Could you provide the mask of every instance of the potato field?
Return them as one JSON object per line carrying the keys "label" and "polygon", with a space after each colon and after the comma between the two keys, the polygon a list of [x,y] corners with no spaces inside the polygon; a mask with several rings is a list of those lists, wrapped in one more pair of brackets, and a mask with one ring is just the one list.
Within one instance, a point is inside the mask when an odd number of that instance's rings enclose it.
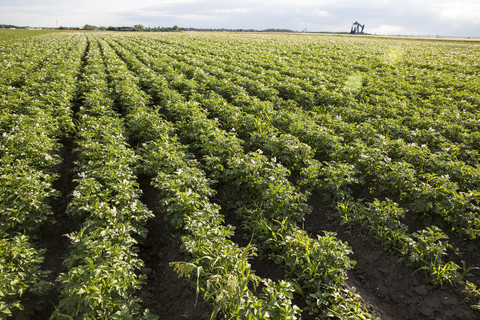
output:
{"label": "potato field", "polygon": [[0,31],[0,319],[421,319],[480,320],[480,84],[480,41],[387,38],[301,34],[42,32]]}

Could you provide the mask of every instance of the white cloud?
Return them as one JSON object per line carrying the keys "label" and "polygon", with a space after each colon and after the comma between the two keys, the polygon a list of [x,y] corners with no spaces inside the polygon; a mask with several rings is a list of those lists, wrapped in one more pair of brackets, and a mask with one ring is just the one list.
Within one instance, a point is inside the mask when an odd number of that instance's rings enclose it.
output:
{"label": "white cloud", "polygon": [[317,16],[324,17],[330,16],[330,13],[328,11],[319,9],[317,8],[315,8],[312,13]]}
{"label": "white cloud", "polygon": [[368,33],[378,34],[385,35],[399,35],[406,34],[407,30],[404,26],[392,25],[388,25],[384,24],[379,26],[370,28],[368,29]]}
{"label": "white cloud", "polygon": [[467,22],[475,24],[480,24],[480,2],[476,1],[464,1],[460,5],[458,2],[454,2],[436,3],[432,5],[431,9],[441,20],[456,23],[463,23]]}
{"label": "white cloud", "polygon": [[215,9],[214,12],[217,13],[229,14],[230,13],[245,13],[249,11],[249,9],[245,8],[236,8],[232,9]]}
{"label": "white cloud", "polygon": [[480,37],[480,0],[474,0],[362,0],[295,0],[241,0],[235,1],[213,0],[88,0],[81,1],[64,0],[0,0],[0,23],[39,26],[55,26],[55,21],[59,20],[59,25],[70,26],[81,26],[88,24],[111,26],[141,24],[148,26],[170,26],[177,25],[186,27],[263,29],[270,28],[283,28],[301,31],[306,27],[310,31],[331,31],[348,32],[353,22],[357,20],[366,25],[365,32],[387,34],[435,34]]}

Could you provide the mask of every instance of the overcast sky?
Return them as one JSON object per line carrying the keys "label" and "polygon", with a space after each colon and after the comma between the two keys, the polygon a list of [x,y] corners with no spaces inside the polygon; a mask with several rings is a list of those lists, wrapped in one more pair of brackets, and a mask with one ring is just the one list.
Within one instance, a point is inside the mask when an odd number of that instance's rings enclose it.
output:
{"label": "overcast sky", "polygon": [[141,24],[147,27],[163,26],[168,27],[174,26],[204,28],[257,29],[278,28],[299,31],[331,31],[336,32],[349,31],[353,22],[358,21],[365,25],[365,32],[374,34],[433,35],[472,37],[480,37],[480,0],[290,0],[247,0],[239,1],[217,0],[138,0],[132,1],[116,0],[0,0],[0,24],[26,25],[35,27],[44,26],[48,27],[65,26],[79,27],[89,24],[100,26],[131,26]]}

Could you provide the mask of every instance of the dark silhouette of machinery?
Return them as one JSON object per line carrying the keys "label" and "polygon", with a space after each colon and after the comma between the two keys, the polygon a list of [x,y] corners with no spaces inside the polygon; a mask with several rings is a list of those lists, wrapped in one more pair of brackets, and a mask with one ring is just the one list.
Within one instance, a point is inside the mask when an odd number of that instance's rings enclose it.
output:
{"label": "dark silhouette of machinery", "polygon": [[360,24],[358,21],[354,21],[356,22],[352,25],[350,34],[363,34],[363,32],[365,25]]}

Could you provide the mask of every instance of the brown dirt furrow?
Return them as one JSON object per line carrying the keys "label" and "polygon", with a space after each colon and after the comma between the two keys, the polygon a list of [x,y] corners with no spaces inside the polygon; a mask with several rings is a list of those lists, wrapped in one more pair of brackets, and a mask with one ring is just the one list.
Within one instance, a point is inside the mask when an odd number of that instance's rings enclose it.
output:
{"label": "brown dirt furrow", "polygon": [[181,261],[185,261],[185,256],[180,250],[166,224],[158,212],[158,192],[154,187],[150,185],[150,179],[142,175],[139,179],[140,188],[144,192],[141,199],[156,216],[147,222],[148,233],[147,238],[140,246],[140,258],[145,262],[141,272],[147,276],[147,280],[139,292],[139,296],[142,300],[142,308],[147,308],[154,314],[158,315],[160,319],[171,320],[197,320],[208,319],[212,311],[212,306],[204,302],[200,296],[197,299],[195,289],[193,289],[187,280],[179,278],[171,266],[169,262]]}
{"label": "brown dirt furrow", "polygon": [[349,229],[344,226],[340,226],[327,218],[328,209],[323,204],[318,196],[314,194],[310,199],[309,203],[313,208],[312,214],[308,215],[305,220],[305,230],[310,233],[322,235],[324,230],[337,232],[338,238],[349,243],[354,252],[351,258],[357,262],[356,266],[349,273],[348,286],[355,287],[367,308],[385,320],[420,320],[424,319],[447,320],[473,320],[478,319],[471,308],[463,302],[461,296],[456,289],[448,286],[434,287],[425,281],[421,273],[399,262],[399,256],[385,251],[379,243],[370,235],[360,228]]}
{"label": "brown dirt furrow", "polygon": [[[77,229],[77,224],[69,217],[65,213],[73,191],[75,186],[73,182],[73,174],[74,162],[76,157],[73,151],[74,144],[71,138],[64,138],[61,142],[63,146],[60,151],[62,160],[57,169],[59,177],[53,184],[53,188],[60,193],[60,197],[52,198],[50,202],[53,212],[54,223],[45,223],[41,225],[40,232],[39,247],[46,249],[42,269],[51,271],[50,272],[47,280],[53,282],[61,272],[65,271],[63,261],[69,250],[69,241],[65,234],[72,232]],[[49,319],[50,316],[58,302],[59,293],[54,286],[44,298],[42,306],[35,314],[35,319]]]}

